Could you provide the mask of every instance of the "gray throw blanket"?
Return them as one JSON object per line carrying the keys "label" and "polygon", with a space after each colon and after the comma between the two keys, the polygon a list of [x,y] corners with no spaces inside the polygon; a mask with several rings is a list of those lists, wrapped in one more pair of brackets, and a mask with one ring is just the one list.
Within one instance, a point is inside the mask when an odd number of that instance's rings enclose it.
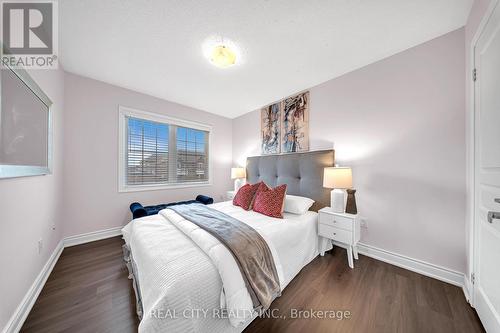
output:
{"label": "gray throw blanket", "polygon": [[187,220],[195,224],[209,233],[219,240],[230,251],[239,267],[247,289],[251,297],[253,303],[254,309],[268,309],[273,300],[281,295],[279,280],[272,254],[267,244],[260,234],[254,229],[248,225],[228,215],[204,205],[198,204],[191,204],[189,205],[180,205],[168,207]]}

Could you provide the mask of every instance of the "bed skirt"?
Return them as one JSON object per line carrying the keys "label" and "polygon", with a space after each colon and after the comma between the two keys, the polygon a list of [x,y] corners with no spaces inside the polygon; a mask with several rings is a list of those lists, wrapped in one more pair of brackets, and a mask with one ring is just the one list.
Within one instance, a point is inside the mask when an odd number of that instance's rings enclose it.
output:
{"label": "bed skirt", "polygon": [[137,272],[136,266],[131,253],[130,249],[126,243],[122,247],[123,253],[123,257],[127,267],[129,273],[128,278],[132,280],[133,288],[135,293],[136,303],[136,313],[141,321],[143,316],[143,311],[142,300],[139,286],[139,282]]}

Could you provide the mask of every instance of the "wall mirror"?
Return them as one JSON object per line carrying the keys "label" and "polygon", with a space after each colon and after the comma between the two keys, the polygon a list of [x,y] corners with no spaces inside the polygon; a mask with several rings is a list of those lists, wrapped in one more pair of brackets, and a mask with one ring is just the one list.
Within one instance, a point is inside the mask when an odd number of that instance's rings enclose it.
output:
{"label": "wall mirror", "polygon": [[3,66],[0,72],[0,99],[1,103],[0,116],[0,178],[7,178],[51,174],[52,147],[51,108],[52,102],[25,70]]}

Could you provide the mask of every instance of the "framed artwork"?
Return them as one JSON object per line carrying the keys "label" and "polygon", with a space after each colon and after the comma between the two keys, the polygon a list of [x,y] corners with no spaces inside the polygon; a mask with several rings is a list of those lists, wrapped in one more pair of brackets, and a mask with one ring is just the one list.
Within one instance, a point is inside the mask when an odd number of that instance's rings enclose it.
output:
{"label": "framed artwork", "polygon": [[280,151],[280,132],[281,128],[280,124],[281,116],[281,103],[277,102],[261,109],[261,148],[262,154],[278,154]]}
{"label": "framed artwork", "polygon": [[282,101],[281,130],[281,153],[301,152],[309,150],[309,92],[305,92],[300,94],[287,98]]}

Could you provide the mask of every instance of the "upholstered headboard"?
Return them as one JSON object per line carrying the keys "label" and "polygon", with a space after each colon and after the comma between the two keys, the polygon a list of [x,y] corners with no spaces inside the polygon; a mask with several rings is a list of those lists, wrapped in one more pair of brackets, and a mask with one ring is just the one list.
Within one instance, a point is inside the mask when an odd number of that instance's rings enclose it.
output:
{"label": "upholstered headboard", "polygon": [[334,150],[312,151],[311,152],[276,155],[256,156],[247,158],[246,172],[247,178],[247,182],[252,183],[263,181],[270,186],[275,186],[283,184],[287,184],[287,194],[303,196],[315,200],[315,203],[311,209],[315,211],[329,205],[330,199],[330,190],[323,187],[323,168],[334,166]]}

